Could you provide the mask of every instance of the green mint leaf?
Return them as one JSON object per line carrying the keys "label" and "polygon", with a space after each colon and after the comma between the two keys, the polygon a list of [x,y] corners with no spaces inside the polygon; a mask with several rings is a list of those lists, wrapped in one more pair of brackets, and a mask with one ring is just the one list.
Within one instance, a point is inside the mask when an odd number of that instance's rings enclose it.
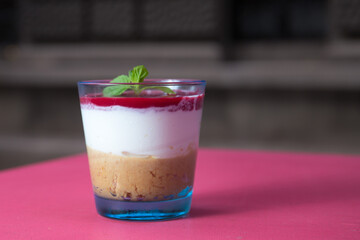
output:
{"label": "green mint leaf", "polygon": [[[115,86],[110,86],[103,89],[103,95],[104,97],[108,97],[119,96],[127,90],[129,89],[133,90],[136,95],[139,95],[143,90],[150,89],[156,89],[162,91],[167,94],[169,95],[173,95],[177,94],[174,91],[167,87],[155,86],[143,87],[139,85],[113,85]],[[146,77],[148,76],[148,72],[146,68],[142,65],[139,65],[130,70],[128,76],[124,75],[120,75],[113,79],[110,83],[139,83],[143,82]]]}
{"label": "green mint leaf", "polygon": [[109,82],[112,83],[129,83],[131,82],[130,78],[126,75],[120,75],[118,76],[111,81]]}
{"label": "green mint leaf", "polygon": [[131,81],[131,82],[135,83],[139,83],[145,81],[143,80],[147,77],[148,73],[147,69],[142,65],[140,65],[135,67],[130,71],[129,72],[129,77]]}
{"label": "green mint leaf", "polygon": [[119,96],[120,95],[128,89],[130,88],[130,86],[122,85],[118,85],[114,86],[110,86],[103,89],[103,95],[104,97],[108,97]]}
{"label": "green mint leaf", "polygon": [[145,87],[141,88],[140,92],[141,91],[148,89],[155,89],[160,90],[168,94],[172,95],[177,94],[174,91],[167,87],[153,86],[148,86],[150,87]]}

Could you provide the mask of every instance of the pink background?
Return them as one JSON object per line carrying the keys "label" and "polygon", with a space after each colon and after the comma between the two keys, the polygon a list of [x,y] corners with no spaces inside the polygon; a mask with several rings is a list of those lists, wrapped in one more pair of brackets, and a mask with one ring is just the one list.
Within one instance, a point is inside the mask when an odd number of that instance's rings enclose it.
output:
{"label": "pink background", "polygon": [[176,239],[274,239],[278,240],[307,239],[343,239],[360,239],[360,156],[353,156],[280,153],[201,149],[199,153],[193,202],[190,216],[184,219],[158,222],[133,222],[108,219],[100,216],[96,213],[88,170],[87,158],[84,154],[0,172],[1,191],[0,200],[0,239]]}

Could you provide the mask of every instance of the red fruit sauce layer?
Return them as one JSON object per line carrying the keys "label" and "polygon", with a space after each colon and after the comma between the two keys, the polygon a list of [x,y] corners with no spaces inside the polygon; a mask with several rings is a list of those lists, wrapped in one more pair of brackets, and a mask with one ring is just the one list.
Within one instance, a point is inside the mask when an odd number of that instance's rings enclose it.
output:
{"label": "red fruit sauce layer", "polygon": [[195,108],[197,110],[202,108],[203,101],[204,95],[191,96],[193,97],[187,96],[163,97],[90,97],[88,96],[80,97],[80,104],[93,104],[100,107],[118,106],[141,109],[153,107],[167,107],[176,106],[175,108],[169,111],[178,111],[176,110],[191,111]]}

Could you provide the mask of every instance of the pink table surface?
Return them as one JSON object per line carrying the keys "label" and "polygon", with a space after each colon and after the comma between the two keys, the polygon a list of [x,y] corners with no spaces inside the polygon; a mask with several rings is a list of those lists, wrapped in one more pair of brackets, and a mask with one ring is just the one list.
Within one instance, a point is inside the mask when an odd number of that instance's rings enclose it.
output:
{"label": "pink table surface", "polygon": [[360,239],[360,156],[321,155],[200,149],[198,160],[192,209],[189,217],[183,219],[158,222],[135,222],[114,220],[102,217],[96,213],[88,170],[87,158],[84,154],[8,170],[0,172],[1,191],[0,200],[0,239],[124,239],[128,240],[135,239],[264,239],[288,240],[335,239]]}

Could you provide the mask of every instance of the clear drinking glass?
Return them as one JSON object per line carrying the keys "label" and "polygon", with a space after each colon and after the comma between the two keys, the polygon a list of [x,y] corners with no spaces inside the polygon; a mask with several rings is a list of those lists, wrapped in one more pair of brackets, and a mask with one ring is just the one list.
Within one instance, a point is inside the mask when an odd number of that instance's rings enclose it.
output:
{"label": "clear drinking glass", "polygon": [[[100,215],[112,218],[134,220],[157,220],[184,217],[190,210],[197,153],[204,95],[206,82],[202,80],[194,80],[150,79],[140,83],[112,83],[108,80],[83,81],[78,84],[83,124],[89,162],[90,172],[97,210]],[[102,93],[104,88],[118,84],[135,86],[145,89],[139,93],[128,90],[117,97],[104,97]],[[177,95],[167,95],[160,87],[167,87],[174,91]]]}

